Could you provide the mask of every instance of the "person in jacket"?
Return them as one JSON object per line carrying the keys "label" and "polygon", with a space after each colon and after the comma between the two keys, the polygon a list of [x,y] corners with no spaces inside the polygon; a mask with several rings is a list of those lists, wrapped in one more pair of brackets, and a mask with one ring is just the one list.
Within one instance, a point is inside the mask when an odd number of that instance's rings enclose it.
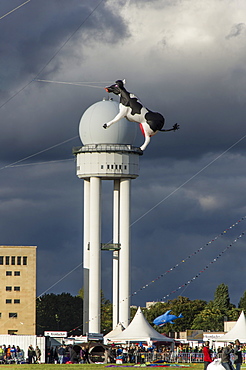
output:
{"label": "person in jacket", "polygon": [[35,355],[35,351],[32,345],[31,344],[28,348],[28,364],[32,364],[33,362],[34,357]]}
{"label": "person in jacket", "polygon": [[235,370],[232,364],[231,359],[230,357],[233,352],[233,350],[232,343],[229,344],[223,348],[222,353],[221,359],[221,363],[226,370]]}
{"label": "person in jacket", "polygon": [[234,364],[236,368],[236,370],[240,370],[242,363],[242,353],[240,341],[237,339],[236,341],[235,339],[234,354]]}
{"label": "person in jacket", "polygon": [[204,370],[206,370],[208,365],[212,362],[211,351],[209,347],[209,341],[206,341],[203,347],[203,356],[204,366]]}
{"label": "person in jacket", "polygon": [[63,364],[64,358],[64,357],[66,353],[64,346],[60,346],[58,349],[58,360],[59,364]]}
{"label": "person in jacket", "polygon": [[36,362],[40,363],[41,359],[41,351],[39,347],[37,346],[36,345],[35,354]]}

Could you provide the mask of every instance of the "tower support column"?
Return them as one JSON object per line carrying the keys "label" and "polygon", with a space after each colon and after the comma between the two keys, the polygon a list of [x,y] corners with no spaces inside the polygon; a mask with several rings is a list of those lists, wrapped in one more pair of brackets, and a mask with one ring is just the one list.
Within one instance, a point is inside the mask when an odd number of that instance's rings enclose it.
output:
{"label": "tower support column", "polygon": [[89,286],[89,333],[100,333],[100,328],[101,296],[101,179],[98,177],[91,177],[90,180],[90,247],[90,257]]}
{"label": "tower support column", "polygon": [[[113,307],[113,327],[114,329],[119,322],[119,251],[115,250],[113,253],[113,292],[112,296],[113,300],[112,299]],[[113,201],[113,243],[119,244],[119,213],[120,203],[119,205],[120,199],[120,180],[115,178],[114,182]]]}
{"label": "tower support column", "polygon": [[130,202],[131,180],[128,178],[121,178],[120,181],[120,212],[119,210],[120,218],[119,229],[120,240],[121,250],[120,248],[119,271],[119,321],[123,324],[124,328],[128,326],[130,318],[130,302],[129,298],[130,292]]}
{"label": "tower support column", "polygon": [[83,307],[83,334],[89,333],[89,281],[90,259],[89,247],[90,235],[90,179],[84,179],[84,226],[83,231],[84,229],[83,238],[83,278],[84,284]]}

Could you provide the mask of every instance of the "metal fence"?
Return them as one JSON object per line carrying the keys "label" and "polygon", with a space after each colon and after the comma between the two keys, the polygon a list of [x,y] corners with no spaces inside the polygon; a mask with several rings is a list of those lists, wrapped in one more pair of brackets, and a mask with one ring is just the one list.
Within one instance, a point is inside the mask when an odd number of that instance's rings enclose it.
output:
{"label": "metal fence", "polygon": [[[191,353],[183,352],[144,352],[138,351],[137,353],[125,355],[122,356],[122,362],[142,363],[158,361],[162,361],[170,363],[203,363],[203,352],[189,352]],[[215,352],[211,354],[213,359],[220,358],[221,354]],[[246,363],[246,353],[243,353],[243,363]],[[232,361],[233,363],[233,356]]]}

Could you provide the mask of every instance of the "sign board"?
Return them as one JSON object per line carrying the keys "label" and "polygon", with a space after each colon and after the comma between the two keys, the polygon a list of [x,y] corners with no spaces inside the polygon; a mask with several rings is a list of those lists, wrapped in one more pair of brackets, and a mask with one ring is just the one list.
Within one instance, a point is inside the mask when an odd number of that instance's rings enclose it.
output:
{"label": "sign board", "polygon": [[187,338],[185,338],[189,341],[203,341],[203,330],[187,330],[186,332],[187,334]]}
{"label": "sign board", "polygon": [[205,334],[204,332],[203,338],[204,336],[204,341],[208,340],[212,340],[216,341],[216,339],[221,337],[221,336],[225,334],[225,332],[206,332]]}
{"label": "sign board", "polygon": [[89,333],[87,334],[88,340],[103,340],[103,334],[97,333]]}
{"label": "sign board", "polygon": [[63,338],[67,337],[67,331],[45,331],[44,334],[44,336],[46,336],[58,338]]}

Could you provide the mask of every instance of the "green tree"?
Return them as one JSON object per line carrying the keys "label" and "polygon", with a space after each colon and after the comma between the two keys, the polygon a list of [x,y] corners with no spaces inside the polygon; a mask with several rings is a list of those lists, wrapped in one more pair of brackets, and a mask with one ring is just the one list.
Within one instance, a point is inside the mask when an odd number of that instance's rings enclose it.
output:
{"label": "green tree", "polygon": [[227,311],[227,320],[230,321],[237,321],[241,312],[242,311],[238,308],[232,307],[231,309]]}
{"label": "green tree", "polygon": [[113,329],[112,326],[112,304],[109,300],[105,298],[103,293],[101,290],[101,333],[105,335]]}
{"label": "green tree", "polygon": [[131,306],[133,307],[130,307],[130,321],[133,319],[137,311],[137,308],[135,306]]}
{"label": "green tree", "polygon": [[66,331],[70,333],[77,334],[81,335],[82,319],[82,311],[83,301],[79,296],[75,297],[68,293],[64,293],[56,295],[52,293],[50,294],[45,294],[37,299],[36,308],[36,335],[43,335],[44,331],[52,331],[57,330]]}
{"label": "green tree", "polygon": [[233,321],[238,319],[239,314],[239,310],[235,308],[235,305],[231,304],[230,301],[228,286],[223,283],[218,285],[215,291],[214,296],[214,300],[209,302],[205,308],[200,314],[196,316],[191,327],[192,329],[208,331],[224,331],[224,320],[231,320]]}
{"label": "green tree", "polygon": [[241,297],[238,305],[239,309],[246,311],[246,291],[245,291],[242,297]]}
{"label": "green tree", "polygon": [[213,304],[215,308],[217,308],[225,314],[226,314],[229,309],[232,308],[232,304],[231,306],[230,301],[228,286],[223,283],[219,285],[218,286],[215,291],[214,296]]}
{"label": "green tree", "polygon": [[174,324],[167,323],[161,327],[155,327],[156,330],[162,333],[168,333],[172,331],[175,332],[184,331],[191,328],[192,323],[196,315],[202,311],[206,305],[206,301],[200,300],[193,300],[193,301],[186,297],[179,296],[176,299],[163,303],[160,302],[150,307],[150,309],[146,311],[146,316],[148,320],[152,325],[154,319],[158,316],[164,314],[167,310],[171,310],[170,314],[179,316],[182,312],[183,318],[179,318],[174,321]]}
{"label": "green tree", "polygon": [[191,326],[191,329],[209,331],[223,331],[224,329],[224,315],[222,311],[218,308],[215,307],[213,301],[212,301],[207,304],[207,306],[195,317]]}

